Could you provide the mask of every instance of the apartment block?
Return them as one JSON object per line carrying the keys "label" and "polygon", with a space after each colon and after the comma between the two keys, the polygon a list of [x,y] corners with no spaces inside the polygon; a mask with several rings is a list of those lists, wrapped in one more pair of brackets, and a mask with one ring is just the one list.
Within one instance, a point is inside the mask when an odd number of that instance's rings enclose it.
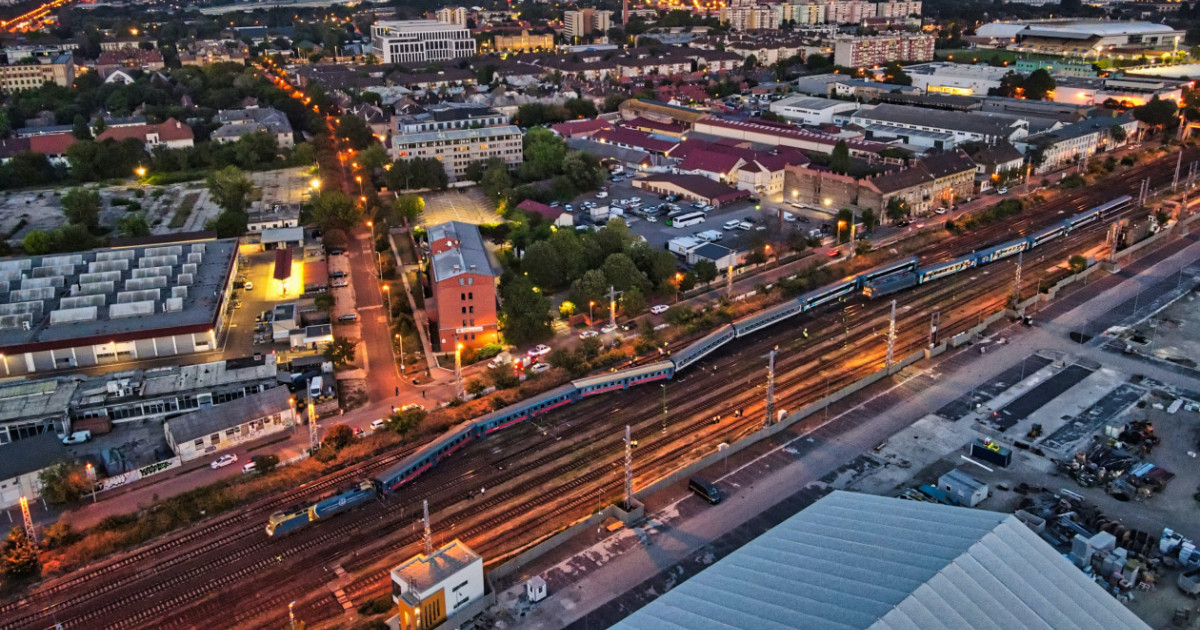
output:
{"label": "apartment block", "polygon": [[467,9],[463,7],[446,7],[436,11],[435,16],[437,21],[445,23],[452,24],[465,28],[467,25]]}
{"label": "apartment block", "polygon": [[834,46],[834,64],[850,67],[865,67],[897,61],[927,61],[932,59],[934,51],[934,36],[925,34],[896,33],[865,37],[847,37],[836,40]]}
{"label": "apartment block", "polygon": [[62,87],[71,87],[75,77],[75,65],[71,53],[64,53],[51,57],[29,57],[15,60],[10,53],[9,57],[10,61],[8,65],[0,65],[0,92],[9,93],[38,88],[48,81]]}
{"label": "apartment block", "polygon": [[442,162],[446,172],[453,182],[463,177],[468,165],[475,161],[498,157],[511,167],[515,167],[523,162],[523,134],[515,124],[495,127],[457,129],[397,135],[391,139],[391,156],[396,159],[434,158]]}

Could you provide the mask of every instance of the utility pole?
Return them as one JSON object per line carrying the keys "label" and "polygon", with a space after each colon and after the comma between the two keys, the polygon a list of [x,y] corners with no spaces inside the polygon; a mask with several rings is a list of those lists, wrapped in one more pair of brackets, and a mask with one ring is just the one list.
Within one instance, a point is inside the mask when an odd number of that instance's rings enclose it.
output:
{"label": "utility pole", "polygon": [[423,499],[423,514],[424,536],[424,546],[426,558],[427,557],[431,556],[433,551],[433,544],[430,521],[428,503],[428,499]]}
{"label": "utility pole", "polygon": [[775,357],[778,351],[778,345],[768,353],[768,374],[766,398],[766,414],[764,426],[768,427],[774,424],[775,406],[774,394],[775,380]]}
{"label": "utility pole", "polygon": [[727,267],[726,282],[726,297],[731,297],[732,293],[732,288],[734,273],[732,265]]}
{"label": "utility pole", "polygon": [[938,327],[940,320],[940,311],[933,311],[931,318],[931,322],[929,340],[929,345],[931,348],[936,346],[938,339]]}
{"label": "utility pole", "polygon": [[610,299],[610,326],[615,327],[616,299],[617,295],[623,294],[623,291],[616,291],[614,287],[610,285],[609,295]]}
{"label": "utility pole", "polygon": [[308,415],[310,447],[310,454],[314,453],[320,448],[319,435],[319,430],[316,423],[317,419],[317,415],[315,411],[315,402],[310,393],[306,410]]}
{"label": "utility pole", "polygon": [[1178,155],[1177,162],[1172,183],[1172,191],[1174,191],[1178,184],[1182,162],[1183,152],[1181,148]]}
{"label": "utility pole", "polygon": [[19,500],[21,510],[23,518],[25,532],[27,538],[35,547],[38,546],[36,532],[29,508],[29,502],[27,497],[21,496]]}
{"label": "utility pole", "polygon": [[632,488],[633,479],[632,460],[632,448],[631,427],[626,424],[624,441],[625,451],[625,477],[624,486],[625,492],[624,505],[626,510],[632,510],[633,505]]}
{"label": "utility pole", "polygon": [[1021,299],[1021,276],[1023,265],[1023,252],[1019,252],[1015,273],[1013,292],[1013,305],[1014,309],[1018,307]]}
{"label": "utility pole", "polygon": [[852,216],[850,223],[850,238],[848,246],[847,260],[853,259],[855,255],[855,250],[856,224]]}
{"label": "utility pole", "polygon": [[896,310],[896,300],[891,301],[891,311],[889,327],[887,353],[885,366],[889,368],[894,364],[894,351],[897,333]]}

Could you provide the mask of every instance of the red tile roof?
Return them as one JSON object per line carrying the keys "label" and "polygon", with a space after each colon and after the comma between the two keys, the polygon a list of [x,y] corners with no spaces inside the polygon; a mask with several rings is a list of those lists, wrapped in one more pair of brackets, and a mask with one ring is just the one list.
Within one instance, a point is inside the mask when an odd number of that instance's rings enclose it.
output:
{"label": "red tile roof", "polygon": [[563,210],[546,205],[531,199],[527,199],[518,204],[517,208],[529,212],[540,215],[549,221],[553,221],[563,214]]}
{"label": "red tile roof", "polygon": [[70,133],[61,133],[33,136],[29,137],[30,147],[31,151],[49,156],[54,156],[65,155],[69,147],[75,143],[77,139]]}
{"label": "red tile roof", "polygon": [[612,129],[612,125],[604,120],[596,119],[587,119],[585,120],[574,120],[561,123],[552,126],[551,129],[564,138],[585,137],[589,136],[598,131]]}
{"label": "red tile roof", "polygon": [[737,155],[726,153],[719,153],[701,149],[692,151],[681,162],[677,168],[681,171],[702,171],[711,173],[728,174],[733,171],[743,158]]}
{"label": "red tile roof", "polygon": [[657,132],[672,135],[679,136],[686,130],[684,126],[676,123],[665,123],[638,116],[633,119],[626,122],[625,125],[632,128],[648,132]]}
{"label": "red tile roof", "polygon": [[108,128],[97,137],[96,141],[103,141],[109,139],[119,141],[130,138],[138,139],[145,142],[148,135],[158,132],[160,142],[166,142],[193,139],[194,135],[191,128],[187,125],[178,121],[172,117],[163,122],[156,124],[148,124]]}
{"label": "red tile roof", "polygon": [[664,154],[671,150],[677,143],[673,142],[655,139],[650,134],[625,127],[616,127],[610,130],[597,132],[592,136],[592,140],[640,149],[654,153]]}

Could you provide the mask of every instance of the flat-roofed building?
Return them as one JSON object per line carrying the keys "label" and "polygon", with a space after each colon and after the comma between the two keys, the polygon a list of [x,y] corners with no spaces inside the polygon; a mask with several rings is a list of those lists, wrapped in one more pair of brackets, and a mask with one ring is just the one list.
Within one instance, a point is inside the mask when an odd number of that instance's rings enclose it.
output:
{"label": "flat-roofed building", "polygon": [[554,50],[554,34],[530,34],[528,30],[522,30],[521,34],[505,35],[496,34],[493,39],[493,49],[498,52],[529,52]]}
{"label": "flat-roofed building", "polygon": [[14,58],[12,54],[8,55],[9,63],[0,66],[0,92],[10,93],[39,88],[47,82],[63,87],[71,87],[75,78],[75,66],[72,54],[68,52],[53,56],[39,57]]}
{"label": "flat-roofed building", "polygon": [[486,595],[482,558],[463,543],[456,539],[429,554],[420,554],[391,570],[392,600],[398,607],[398,630],[422,630],[441,627],[452,628],[459,627],[484,610],[489,601]]}
{"label": "flat-roofed building", "polygon": [[405,160],[420,158],[433,158],[441,161],[451,181],[457,181],[465,175],[467,167],[472,162],[497,157],[513,168],[523,163],[523,134],[518,126],[511,125],[470,129],[456,129],[397,135],[389,139],[392,159]]}
{"label": "flat-roofed building", "polygon": [[224,315],[231,293],[237,261],[237,239],[216,239],[212,231],[132,240],[127,246],[64,254],[0,259],[0,280],[7,288],[0,298],[0,375],[15,376],[59,369],[111,364],[214,350],[225,325]]}
{"label": "flat-roofed building", "polygon": [[933,58],[934,44],[934,36],[926,34],[895,33],[870,36],[842,37],[834,42],[834,63],[846,67],[866,67],[900,61],[927,61]]}
{"label": "flat-roofed building", "polygon": [[770,103],[769,110],[789,121],[794,123],[813,126],[832,123],[834,115],[838,113],[854,111],[858,107],[858,103],[800,95],[795,95]]}
{"label": "flat-roofed building", "polygon": [[401,64],[440,61],[474,56],[476,52],[476,43],[469,30],[462,26],[431,20],[408,20],[404,21],[378,21],[371,28],[372,53],[384,63]]}
{"label": "flat-roofed building", "polygon": [[179,459],[185,462],[273,434],[292,427],[296,420],[294,400],[290,392],[284,387],[276,387],[241,398],[238,404],[199,410],[174,417],[164,422],[164,431],[167,443]]}

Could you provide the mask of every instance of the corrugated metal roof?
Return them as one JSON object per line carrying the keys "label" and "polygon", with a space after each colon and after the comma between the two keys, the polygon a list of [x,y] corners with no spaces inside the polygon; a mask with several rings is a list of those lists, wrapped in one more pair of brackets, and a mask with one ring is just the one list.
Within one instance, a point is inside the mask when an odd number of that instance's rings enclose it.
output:
{"label": "corrugated metal roof", "polygon": [[736,551],[613,626],[614,630],[728,630],[733,628],[831,630],[1000,630],[1009,628],[1063,630],[1100,628],[1150,630],[1148,626],[1011,515],[839,491],[831,494]]}

